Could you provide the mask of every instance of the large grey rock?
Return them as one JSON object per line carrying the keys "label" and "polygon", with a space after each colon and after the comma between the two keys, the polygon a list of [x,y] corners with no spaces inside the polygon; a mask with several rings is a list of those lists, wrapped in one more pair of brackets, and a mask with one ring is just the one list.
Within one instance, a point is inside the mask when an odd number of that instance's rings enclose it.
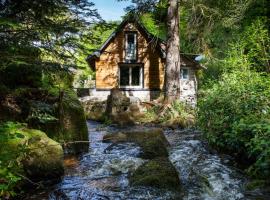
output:
{"label": "large grey rock", "polygon": [[122,126],[127,125],[132,125],[134,124],[134,120],[132,116],[132,114],[129,110],[129,106],[131,105],[130,98],[129,98],[119,90],[117,89],[113,89],[107,99],[107,105],[106,112],[109,117],[113,123],[116,123]]}

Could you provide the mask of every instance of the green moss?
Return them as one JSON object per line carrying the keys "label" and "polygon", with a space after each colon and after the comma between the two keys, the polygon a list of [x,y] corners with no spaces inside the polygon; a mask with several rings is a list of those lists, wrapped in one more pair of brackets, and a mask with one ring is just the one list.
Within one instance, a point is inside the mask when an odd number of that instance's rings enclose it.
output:
{"label": "green moss", "polygon": [[29,148],[28,156],[23,162],[24,169],[28,177],[29,177],[35,180],[45,179],[52,178],[58,178],[62,175],[64,171],[63,164],[63,150],[61,145],[52,139],[48,138],[46,134],[38,130],[30,129],[25,129],[24,132],[28,134],[28,150]]}
{"label": "green moss", "polygon": [[[62,115],[60,119],[62,131],[62,138],[65,142],[82,141],[88,141],[88,131],[86,123],[86,119],[85,117],[83,108],[77,97],[74,92],[67,92],[69,93],[64,93],[62,106],[63,110]],[[88,150],[89,144],[87,143],[78,143],[76,144],[72,144],[70,149],[74,152],[77,153],[85,152]]]}
{"label": "green moss", "polygon": [[264,187],[268,185],[270,185],[269,182],[268,182],[265,180],[256,179],[254,180],[253,180],[246,185],[246,189],[249,190],[255,190],[255,189]]}
{"label": "green moss", "polygon": [[156,158],[152,160],[149,161],[138,168],[129,178],[131,184],[137,186],[150,186],[165,189],[177,190],[181,190],[181,186],[177,171],[175,169],[168,159],[169,158]]}
{"label": "green moss", "polygon": [[[44,132],[38,130],[26,128],[24,125],[13,126],[2,130],[6,130],[2,133],[10,136],[5,141],[1,141],[1,150],[0,157],[7,157],[9,154],[11,160],[6,163],[18,162],[15,166],[16,168],[14,172],[22,173],[33,180],[40,180],[56,178],[60,178],[64,171],[63,164],[63,150],[61,145],[48,137]],[[13,155],[17,156],[16,159]]]}
{"label": "green moss", "polygon": [[[50,91],[41,89],[25,88],[20,88],[12,92],[10,97],[5,97],[6,99],[2,105],[0,105],[0,120],[6,121],[7,120],[13,121],[14,120],[27,123],[32,128],[44,131],[51,138],[60,143],[68,143],[78,141],[88,141],[88,132],[83,108],[74,91],[70,90],[60,91],[55,90],[55,94]],[[77,153],[88,151],[88,143],[78,143],[67,147],[68,152]],[[8,99],[12,99],[12,103],[8,103]]]}
{"label": "green moss", "polygon": [[163,134],[162,129],[151,129],[147,131],[129,132],[126,133],[129,142],[134,142],[138,144],[142,149],[143,152],[141,156],[144,158],[149,159],[157,157],[163,157],[161,156],[167,157],[168,155],[167,148],[165,147],[169,144],[168,143],[164,135]]}
{"label": "green moss", "polygon": [[[58,116],[58,121],[53,122],[49,122],[45,124],[41,127],[50,137],[59,142],[67,144],[65,150],[70,153],[77,154],[82,152],[86,152],[88,150],[89,144],[87,143],[88,139],[88,131],[86,123],[86,119],[85,117],[83,108],[75,93],[75,92],[67,90],[63,92],[62,102],[56,106],[59,111]],[[76,141],[85,141],[81,143],[76,143]]]}

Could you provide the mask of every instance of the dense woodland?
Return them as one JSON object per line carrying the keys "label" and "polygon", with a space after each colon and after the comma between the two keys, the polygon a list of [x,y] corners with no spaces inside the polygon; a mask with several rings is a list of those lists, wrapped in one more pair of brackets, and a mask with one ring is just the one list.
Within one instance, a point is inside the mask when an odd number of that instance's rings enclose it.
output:
{"label": "dense woodland", "polygon": [[[8,145],[13,138],[21,139],[26,137],[21,128],[25,127],[48,131],[44,124],[53,122],[61,124],[62,109],[61,98],[69,104],[73,99],[76,105],[76,96],[71,87],[88,87],[86,80],[91,76],[94,80],[95,76],[86,63],[85,58],[99,47],[115,29],[120,22],[106,22],[102,20],[91,1],[62,0],[24,1],[5,0],[0,2],[0,103],[0,196],[9,198],[18,194],[18,184],[23,178],[22,174],[21,161],[29,154],[28,142],[21,144],[17,151],[10,151],[13,145]],[[266,179],[270,174],[270,70],[269,1],[261,0],[223,1],[219,0],[181,0],[179,4],[179,23],[180,51],[194,56],[199,54],[201,58],[200,64],[206,68],[198,72],[199,81],[198,104],[196,111],[196,127],[203,131],[205,137],[212,146],[219,151],[231,154],[243,165],[247,174],[257,180],[261,184],[269,184]],[[127,16],[135,13],[148,30],[158,38],[167,41],[167,28],[166,19],[168,4],[166,0],[157,1],[153,0],[133,0],[133,6],[127,8]],[[65,137],[55,138],[59,143],[66,142]]]}

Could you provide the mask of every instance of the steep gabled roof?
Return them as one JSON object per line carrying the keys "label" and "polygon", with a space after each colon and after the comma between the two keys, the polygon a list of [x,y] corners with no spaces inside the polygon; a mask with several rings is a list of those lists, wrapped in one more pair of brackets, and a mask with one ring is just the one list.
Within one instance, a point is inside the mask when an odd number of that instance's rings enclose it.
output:
{"label": "steep gabled roof", "polygon": [[[148,41],[153,42],[159,53],[160,51],[161,58],[166,58],[166,42],[152,34],[148,31],[138,18],[138,17],[132,15],[128,17],[124,20],[121,23],[116,29],[109,37],[104,43],[99,50],[97,50],[88,56],[86,59],[89,63],[94,60],[100,57],[100,56],[104,51],[106,48],[112,41],[120,31],[122,31],[125,26],[129,23],[133,23],[140,32],[145,36]],[[191,56],[184,53],[180,52],[181,56],[185,58],[192,63],[197,67],[199,68],[200,67],[199,63],[194,60],[194,56],[191,57]]]}

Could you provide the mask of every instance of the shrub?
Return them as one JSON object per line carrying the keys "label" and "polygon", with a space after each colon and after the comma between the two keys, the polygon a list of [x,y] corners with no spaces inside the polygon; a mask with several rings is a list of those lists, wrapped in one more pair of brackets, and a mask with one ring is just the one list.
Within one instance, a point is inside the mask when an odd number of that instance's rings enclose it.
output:
{"label": "shrub", "polygon": [[246,156],[252,163],[248,170],[251,175],[258,176],[270,176],[270,79],[268,75],[247,70],[245,71],[237,71],[233,73],[225,73],[222,78],[218,83],[214,84],[212,88],[204,92],[204,96],[200,98],[198,105],[198,119],[199,125],[204,132],[209,142],[219,148],[225,150]]}
{"label": "shrub", "polygon": [[52,65],[43,68],[42,81],[43,87],[48,89],[55,88],[68,89],[72,87],[73,77],[72,73],[67,69],[65,68],[61,68],[60,66],[56,65]]}
{"label": "shrub", "polygon": [[170,104],[164,104],[166,105],[161,104],[157,104],[147,109],[144,116],[140,121],[144,123],[159,123],[172,128],[177,127],[185,128],[194,126],[195,120],[195,115],[194,108],[190,105],[186,103],[179,101],[175,101]]}
{"label": "shrub", "polygon": [[21,177],[17,174],[22,172],[21,171],[22,169],[21,165],[21,161],[27,151],[27,149],[24,144],[20,145],[19,145],[17,149],[12,148],[10,144],[9,146],[8,144],[11,139],[19,139],[24,137],[25,136],[16,131],[24,127],[24,125],[23,124],[12,122],[5,122],[7,123],[0,124],[0,197],[7,198],[7,199],[11,197],[16,195],[15,190],[15,188],[19,181],[21,181]]}

